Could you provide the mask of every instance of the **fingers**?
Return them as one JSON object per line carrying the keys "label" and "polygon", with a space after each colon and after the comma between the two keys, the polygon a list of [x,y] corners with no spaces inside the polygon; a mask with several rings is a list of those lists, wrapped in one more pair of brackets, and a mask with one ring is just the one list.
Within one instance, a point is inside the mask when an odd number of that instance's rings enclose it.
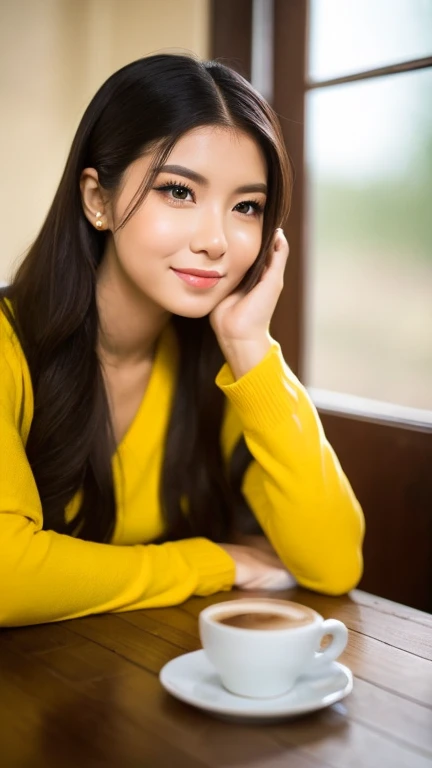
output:
{"label": "fingers", "polygon": [[283,282],[284,273],[289,253],[289,248],[287,240],[282,229],[277,229],[274,235],[267,263],[264,272],[270,279],[273,279],[279,283],[282,288]]}
{"label": "fingers", "polygon": [[273,549],[254,549],[253,555],[257,561],[262,563],[266,566],[277,569],[284,568],[283,563],[274,551]]}
{"label": "fingers", "polygon": [[234,543],[241,545],[250,547],[250,548],[271,554],[275,554],[273,547],[265,536],[261,534],[237,534]]}
{"label": "fingers", "polygon": [[243,584],[241,588],[244,590],[273,590],[275,591],[288,589],[296,586],[297,582],[289,571],[282,569],[272,569],[267,572]]}
{"label": "fingers", "polygon": [[222,544],[221,547],[234,559],[236,567],[235,586],[244,590],[281,590],[288,589],[296,585],[296,580],[284,566],[275,553],[271,553],[247,546],[235,544]]}
{"label": "fingers", "polygon": [[289,246],[283,230],[279,227],[275,232],[273,244],[274,251],[283,252],[284,257],[287,257],[289,252]]}
{"label": "fingers", "polygon": [[296,585],[296,580],[286,568],[273,550],[252,548],[248,548],[252,562],[249,571],[248,577],[245,578],[242,584],[242,589],[258,589],[281,590],[290,588]]}
{"label": "fingers", "polygon": [[243,546],[247,547],[249,555],[258,562],[270,567],[277,568],[284,568],[283,564],[270,543],[263,535],[244,535],[237,538],[236,543],[240,544]]}

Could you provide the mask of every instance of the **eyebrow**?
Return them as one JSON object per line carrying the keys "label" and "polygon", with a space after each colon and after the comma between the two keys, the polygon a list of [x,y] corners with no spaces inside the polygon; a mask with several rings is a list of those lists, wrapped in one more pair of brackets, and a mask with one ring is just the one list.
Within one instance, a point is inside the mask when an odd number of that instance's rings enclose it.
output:
{"label": "eyebrow", "polygon": [[[189,179],[203,186],[208,186],[209,182],[204,176],[192,170],[180,165],[165,165],[157,168],[157,173],[162,173],[160,172],[177,174]],[[258,182],[240,186],[233,191],[236,194],[259,192],[267,195],[267,184]]]}

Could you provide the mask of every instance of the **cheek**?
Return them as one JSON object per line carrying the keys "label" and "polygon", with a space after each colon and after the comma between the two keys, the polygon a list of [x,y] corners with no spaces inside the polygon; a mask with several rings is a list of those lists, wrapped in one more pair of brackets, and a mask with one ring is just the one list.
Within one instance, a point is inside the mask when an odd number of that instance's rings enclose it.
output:
{"label": "cheek", "polygon": [[238,271],[245,272],[253,264],[257,257],[261,246],[262,236],[262,225],[258,223],[257,224],[237,230],[232,242],[233,246],[233,263]]}
{"label": "cheek", "polygon": [[155,208],[149,206],[135,214],[130,220],[124,229],[119,234],[118,246],[126,256],[133,258],[144,254],[160,256],[168,255],[177,248],[183,237],[182,230],[180,223],[176,217],[168,215]]}
{"label": "cheek", "polygon": [[180,221],[174,216],[167,215],[167,213],[158,209],[152,215],[151,211],[146,212],[145,221],[141,226],[141,231],[147,235],[147,238],[155,242],[165,243],[178,240],[182,230]]}

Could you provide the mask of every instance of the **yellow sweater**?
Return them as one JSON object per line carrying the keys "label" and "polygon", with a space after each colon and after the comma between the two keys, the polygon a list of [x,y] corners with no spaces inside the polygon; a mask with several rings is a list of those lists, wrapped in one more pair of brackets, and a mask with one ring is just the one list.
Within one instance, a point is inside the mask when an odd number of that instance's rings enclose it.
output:
{"label": "yellow sweater", "polygon": [[[220,546],[201,537],[158,545],[151,544],[164,530],[158,498],[158,488],[166,431],[178,360],[174,330],[169,324],[160,337],[149,385],[135,418],[112,460],[117,506],[117,522],[111,544],[92,543],[43,529],[43,513],[36,485],[26,457],[25,446],[33,415],[33,392],[28,368],[21,346],[0,309],[0,626],[12,626],[68,619],[96,613],[166,606],[180,603],[193,595],[207,595],[232,588],[235,570],[233,560]],[[227,461],[242,431],[254,459],[244,475],[243,492],[270,542],[300,585],[329,594],[344,593],[357,584],[362,572],[361,548],[364,525],[361,509],[330,445],[326,440],[317,413],[306,392],[284,362],[279,345],[274,341],[271,349],[257,366],[236,381],[226,363],[215,380],[229,401],[222,429],[222,446]],[[76,497],[65,512],[70,520],[75,513],[80,502]]]}

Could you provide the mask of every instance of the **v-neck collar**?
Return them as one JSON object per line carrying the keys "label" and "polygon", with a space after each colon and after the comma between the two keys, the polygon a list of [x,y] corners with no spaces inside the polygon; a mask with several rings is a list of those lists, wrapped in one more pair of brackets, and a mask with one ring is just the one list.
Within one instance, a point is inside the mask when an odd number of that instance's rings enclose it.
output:
{"label": "v-neck collar", "polygon": [[148,408],[153,399],[154,394],[159,389],[161,378],[168,362],[167,357],[171,346],[170,341],[174,341],[175,333],[169,322],[161,333],[156,343],[156,347],[149,380],[143,396],[135,415],[127,430],[118,444],[115,453],[115,455],[122,451],[132,439],[137,426],[143,419]]}

